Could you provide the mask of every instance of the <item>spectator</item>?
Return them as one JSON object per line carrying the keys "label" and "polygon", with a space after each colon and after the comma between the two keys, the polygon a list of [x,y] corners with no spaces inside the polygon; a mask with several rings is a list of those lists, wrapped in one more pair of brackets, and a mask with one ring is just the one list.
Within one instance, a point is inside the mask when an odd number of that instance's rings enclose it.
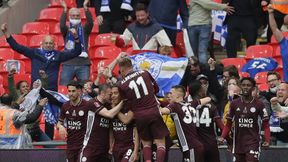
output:
{"label": "spectator", "polygon": [[171,55],[171,47],[167,46],[161,46],[159,49],[158,53],[162,55],[169,56]]}
{"label": "spectator", "polygon": [[200,63],[206,63],[208,60],[208,51],[207,53],[210,37],[211,37],[212,19],[211,14],[211,10],[225,10],[228,14],[232,14],[234,11],[234,7],[228,6],[228,4],[222,4],[214,2],[211,0],[190,0],[189,10],[189,14],[188,29],[190,43],[194,53],[198,58]]}
{"label": "spectator", "polygon": [[243,37],[246,41],[247,47],[248,47],[255,44],[256,43],[257,35],[257,25],[255,19],[256,19],[255,14],[255,10],[261,7],[260,3],[257,2],[259,1],[241,0],[228,0],[229,5],[233,6],[235,10],[236,11],[232,14],[226,16],[225,23],[227,23],[228,36],[227,37],[226,41],[227,57],[232,58],[238,57],[237,56],[237,49],[239,42],[240,44],[240,40],[241,34]]}
{"label": "spectator", "polygon": [[227,96],[227,100],[226,104],[224,108],[223,115],[223,121],[226,126],[228,114],[230,110],[230,106],[231,102],[239,97],[241,92],[240,85],[240,81],[236,78],[232,77],[228,80],[227,93],[228,91]]}
{"label": "spectator", "polygon": [[[288,82],[288,74],[287,70],[288,64],[288,39],[284,37],[282,33],[277,27],[277,25],[274,16],[274,10],[273,10],[271,5],[268,6],[269,18],[269,24],[275,38],[278,43],[279,41],[281,55],[283,62],[283,67],[284,73],[283,71],[284,77],[284,81],[287,82]],[[288,24],[288,15],[286,15],[284,19],[284,23],[287,24]]]}
{"label": "spectator", "polygon": [[228,79],[229,81],[230,77],[234,77],[238,79],[240,79],[240,78],[237,67],[234,65],[229,65],[223,68],[223,70],[222,79],[223,77],[222,82],[223,86],[227,86],[228,82]]}
{"label": "spectator", "polygon": [[278,88],[281,83],[281,77],[279,73],[278,72],[270,71],[267,74],[267,81],[269,88],[269,90],[268,91],[264,91],[260,92],[260,95],[264,96],[269,102],[271,98],[276,96],[276,93]]}
{"label": "spectator", "polygon": [[258,99],[263,102],[264,105],[268,115],[270,118],[271,113],[272,113],[270,101],[268,101],[265,97],[261,95],[258,87],[256,86],[254,90],[252,91],[252,95],[253,97]]}
{"label": "spectator", "polygon": [[41,48],[31,48],[23,46],[18,44],[10,34],[8,31],[6,22],[2,24],[1,29],[5,36],[7,41],[13,50],[17,51],[18,53],[22,54],[31,59],[32,73],[32,82],[40,78],[39,71],[40,70],[44,70],[47,74],[49,79],[48,82],[48,88],[46,88],[50,90],[57,91],[58,89],[58,76],[59,68],[61,63],[79,55],[81,52],[81,45],[77,33],[78,32],[74,29],[69,30],[75,39],[75,48],[74,50],[61,52],[54,49],[55,44],[52,36],[48,35],[44,37],[41,46]]}
{"label": "spectator", "polygon": [[261,127],[259,125],[259,120],[261,120],[264,131],[265,141],[262,145],[264,147],[268,147],[270,141],[269,118],[263,103],[257,99],[252,96],[252,92],[256,85],[255,79],[247,77],[241,79],[240,84],[241,84],[242,96],[239,98],[231,102],[230,109],[227,119],[227,122],[220,138],[219,137],[219,141],[223,142],[224,138],[228,137],[228,133],[230,132],[233,122],[234,122],[233,141],[233,152],[237,162],[244,161],[251,161],[258,162],[259,154],[260,150],[260,131]]}
{"label": "spectator", "polygon": [[24,124],[27,124],[32,123],[37,120],[41,113],[44,105],[48,102],[47,98],[45,98],[39,101],[39,103],[34,110],[28,113],[27,111],[21,112],[19,110],[13,109],[10,107],[12,103],[12,98],[8,95],[3,95],[0,99],[1,99],[0,110],[0,116],[2,121],[0,125],[1,130],[0,133],[0,139],[1,143],[0,148],[3,149],[18,149],[31,148],[32,145],[30,136],[24,131],[27,130],[23,128]]}
{"label": "spectator", "polygon": [[281,132],[271,134],[277,139],[276,144],[277,145],[283,145],[287,146],[288,144],[288,138],[287,140],[288,132],[288,124],[287,115],[288,109],[287,109],[288,91],[288,84],[286,83],[281,83],[279,86],[278,91],[277,89],[276,97],[271,98],[270,103],[271,101],[271,106],[273,111],[276,112],[277,116],[281,118],[280,125],[280,127],[284,130]]}
{"label": "spectator", "polygon": [[132,15],[133,7],[136,1],[137,0],[95,0],[95,9],[97,17],[97,21],[99,26],[99,33],[111,33],[109,32],[115,33],[122,34],[125,29],[126,25],[125,21],[132,21]]}
{"label": "spectator", "polygon": [[[85,6],[83,5],[85,0],[76,0],[76,4],[77,8],[81,8]],[[97,1],[94,0],[87,0],[90,1],[90,5],[88,6],[93,7],[95,6],[95,2]]]}
{"label": "spectator", "polygon": [[[32,78],[32,82],[40,78],[39,70],[43,70],[47,73],[48,77],[48,90],[58,91],[58,74],[61,63],[79,55],[81,52],[81,46],[77,32],[75,29],[71,29],[70,31],[72,35],[75,39],[75,50],[67,50],[63,52],[58,51],[54,49],[54,45],[55,45],[53,37],[48,35],[44,37],[40,48],[36,49],[37,48],[31,48],[20,45],[16,42],[12,36],[8,33],[7,24],[5,23],[1,25],[1,29],[5,36],[7,41],[13,50],[17,51],[18,53],[22,54],[31,59]],[[54,126],[47,123],[45,129],[46,134],[52,139],[53,139]]]}
{"label": "spectator", "polygon": [[167,34],[173,46],[175,46],[176,42],[177,30],[177,21],[176,23],[178,13],[180,13],[181,18],[183,22],[183,28],[187,28],[189,14],[186,2],[186,0],[150,0],[149,6],[149,10],[151,17],[155,19],[165,31]]}
{"label": "spectator", "polygon": [[66,24],[67,14],[67,8],[66,4],[64,0],[60,1],[64,9],[60,20],[60,29],[63,37],[65,41],[65,49],[69,50],[74,49],[75,45],[74,44],[74,39],[72,35],[69,31],[69,29],[75,28],[77,31],[79,39],[81,43],[82,48],[82,52],[79,56],[67,61],[63,63],[62,64],[62,69],[60,77],[60,84],[63,85],[67,85],[75,76],[78,80],[82,81],[87,80],[89,79],[90,69],[90,60],[88,56],[88,38],[92,30],[93,26],[93,21],[92,16],[89,10],[87,5],[88,5],[89,0],[85,0],[83,6],[84,6],[85,14],[87,19],[85,25],[83,26],[82,27],[80,15],[80,10],[76,8],[71,8],[69,11],[69,21],[70,23],[68,27]]}
{"label": "spectator", "polygon": [[[279,0],[273,0],[272,3],[273,5],[274,3],[274,13],[275,19],[277,26],[278,29],[282,29],[281,28],[284,23],[284,18],[288,13],[288,5],[287,1]],[[269,43],[271,40],[272,32],[270,27],[268,24],[267,35],[267,42]],[[262,0],[261,3],[262,7],[267,7],[271,1],[272,0]]]}
{"label": "spectator", "polygon": [[167,35],[161,26],[157,23],[149,19],[149,14],[145,5],[143,4],[137,4],[135,8],[136,16],[136,22],[132,24],[129,25],[122,35],[116,37],[116,44],[118,47],[122,47],[127,46],[128,42],[132,40],[133,48],[133,50],[148,50],[157,51],[159,43],[161,47],[162,46],[167,46],[171,47],[172,46],[169,39]]}
{"label": "spectator", "polygon": [[[14,102],[13,107],[19,107],[20,103],[22,103],[24,100],[24,96],[28,94],[30,90],[30,87],[26,81],[19,81],[16,86],[16,88],[15,89],[14,79],[15,69],[12,69],[8,74],[8,85],[10,93],[9,95],[12,97]],[[37,119],[36,121],[30,124],[27,124],[26,127],[33,141],[38,141],[36,142],[45,141],[50,141],[51,139],[41,130],[39,125],[40,119]],[[47,79],[48,79],[44,71],[44,75],[40,73],[42,86],[44,88],[48,88],[43,85],[47,85]],[[44,148],[50,148],[48,147],[44,146],[46,147]]]}

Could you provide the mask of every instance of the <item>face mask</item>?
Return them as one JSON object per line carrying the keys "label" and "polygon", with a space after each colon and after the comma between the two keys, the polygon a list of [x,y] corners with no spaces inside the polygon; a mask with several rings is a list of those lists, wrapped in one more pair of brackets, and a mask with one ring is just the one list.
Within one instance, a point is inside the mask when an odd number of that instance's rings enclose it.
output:
{"label": "face mask", "polygon": [[81,20],[79,19],[70,19],[70,23],[74,26],[80,24],[81,22]]}
{"label": "face mask", "polygon": [[277,86],[274,87],[269,89],[271,91],[269,92],[276,93],[278,89],[278,87]]}

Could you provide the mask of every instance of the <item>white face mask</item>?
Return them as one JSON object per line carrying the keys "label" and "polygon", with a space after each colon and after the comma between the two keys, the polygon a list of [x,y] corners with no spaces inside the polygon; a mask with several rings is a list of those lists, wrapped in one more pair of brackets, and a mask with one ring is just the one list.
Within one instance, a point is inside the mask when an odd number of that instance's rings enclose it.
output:
{"label": "white face mask", "polygon": [[278,89],[278,86],[275,86],[275,87],[268,89],[271,91],[269,92],[276,93]]}
{"label": "white face mask", "polygon": [[81,23],[81,20],[79,19],[71,19],[69,20],[70,22],[73,26],[77,25]]}

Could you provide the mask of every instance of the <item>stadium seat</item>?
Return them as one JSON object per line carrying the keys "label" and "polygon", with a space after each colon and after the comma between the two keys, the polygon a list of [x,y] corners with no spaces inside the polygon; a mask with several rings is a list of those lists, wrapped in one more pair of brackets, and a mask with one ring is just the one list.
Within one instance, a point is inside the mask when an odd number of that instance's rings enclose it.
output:
{"label": "stadium seat", "polygon": [[27,23],[23,25],[22,30],[22,34],[27,36],[27,37],[28,43],[32,35],[43,34],[49,34],[49,24],[44,22],[29,22],[31,23]]}
{"label": "stadium seat", "polygon": [[239,74],[240,78],[247,77],[251,76],[250,75],[249,73],[240,71]]}
{"label": "stadium seat", "polygon": [[13,50],[10,48],[0,48],[0,60],[9,60],[14,59],[14,54],[15,54],[14,50]]}
{"label": "stadium seat", "polygon": [[[39,48],[41,45],[43,38],[47,35],[35,35],[33,36],[32,36],[30,40],[29,47],[34,48]],[[57,37],[52,35],[53,39],[54,37],[55,43],[55,49],[57,49],[57,45],[58,39]]]}
{"label": "stadium seat", "polygon": [[[27,44],[27,39],[25,35],[18,35],[14,34],[12,35],[13,37],[17,42],[19,44],[26,46]],[[7,42],[5,36],[1,36],[0,39],[0,47],[3,48],[10,48],[10,46]]]}
{"label": "stadium seat", "polygon": [[[97,68],[97,69],[101,66],[105,67],[109,67],[108,66],[113,60],[114,62],[114,59],[105,59],[107,60],[102,60],[98,63]],[[120,66],[116,65],[112,72],[114,76],[117,76],[118,78],[119,72],[119,67]]]}
{"label": "stadium seat", "polygon": [[100,47],[96,49],[95,53],[92,53],[91,58],[91,59],[93,58],[97,58],[95,59],[99,58],[114,59],[119,55],[120,52],[121,54],[121,49],[115,46],[106,46],[104,47]]}
{"label": "stadium seat", "polygon": [[269,72],[260,72],[255,75],[255,80],[257,84],[262,84],[267,82],[267,73]]}
{"label": "stadium seat", "polygon": [[[102,46],[115,46],[115,42],[114,44],[111,40],[111,33],[106,33],[104,34],[100,34],[96,36],[95,40],[91,40],[95,43],[93,43],[94,45],[99,47]],[[114,34],[117,35],[119,34]]]}
{"label": "stadium seat", "polygon": [[[273,34],[271,37],[271,41],[269,42],[273,43],[277,43],[278,45],[278,43],[275,38]],[[288,38],[288,32],[282,32],[283,35],[287,38]]]}
{"label": "stadium seat", "polygon": [[254,46],[249,46],[246,51],[246,54],[245,59],[249,60],[250,59],[257,58],[261,58],[272,57],[273,53],[273,47],[269,45],[252,45]]}
{"label": "stadium seat", "polygon": [[5,94],[5,90],[1,85],[0,88],[0,96],[3,96],[1,95]]}
{"label": "stadium seat", "polygon": [[[86,17],[85,13],[84,8],[80,8],[80,11],[81,21],[84,22],[86,21]],[[95,8],[89,7],[89,10],[92,16],[92,19],[94,20],[98,19],[96,17]],[[95,23],[94,25],[96,25]]]}
{"label": "stadium seat", "polygon": [[3,78],[1,74],[0,77],[0,86],[3,85]]}
{"label": "stadium seat", "polygon": [[[62,8],[62,6],[58,0],[57,1],[53,0],[50,0],[49,8]],[[76,3],[75,2],[77,1],[73,0],[63,0],[66,2],[67,8],[69,8],[76,7]]]}
{"label": "stadium seat", "polygon": [[60,18],[63,11],[63,8],[47,8],[42,10],[41,9],[40,15],[38,19],[39,22],[45,22],[49,24],[50,29],[50,33],[52,33],[54,29],[53,29],[56,23],[60,21]]}
{"label": "stadium seat", "polygon": [[221,60],[221,63],[225,66],[223,67],[230,65],[235,65],[237,67],[238,71],[241,71],[242,68],[246,62],[247,61],[243,58],[225,58]]}
{"label": "stadium seat", "polygon": [[5,73],[7,72],[6,65],[6,61],[2,60],[0,60],[0,73],[6,72]]}
{"label": "stadium seat", "polygon": [[269,85],[265,83],[261,83],[263,84],[259,84],[258,87],[260,91],[265,91],[269,90]]}
{"label": "stadium seat", "polygon": [[278,67],[282,68],[283,66],[283,64],[280,50],[280,46],[277,46],[275,52],[274,51],[273,57],[277,62],[278,63]]}
{"label": "stadium seat", "polygon": [[60,85],[58,85],[58,92],[62,94],[67,95],[68,94],[68,90],[66,86]]}

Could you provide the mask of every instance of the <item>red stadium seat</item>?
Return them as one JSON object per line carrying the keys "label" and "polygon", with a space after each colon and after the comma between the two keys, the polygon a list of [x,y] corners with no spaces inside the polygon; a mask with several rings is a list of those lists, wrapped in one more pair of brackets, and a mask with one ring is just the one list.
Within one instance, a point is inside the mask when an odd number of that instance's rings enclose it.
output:
{"label": "red stadium seat", "polygon": [[260,72],[255,75],[255,80],[257,84],[260,84],[268,82],[267,81],[267,73],[269,72]]}
{"label": "red stadium seat", "polygon": [[[19,44],[26,46],[27,44],[27,39],[25,35],[18,35],[14,34],[12,35],[13,37],[17,42]],[[2,47],[6,48],[10,48],[10,46],[7,42],[5,36],[1,36],[3,37],[0,37],[0,45],[1,49]]]}
{"label": "red stadium seat", "polygon": [[97,58],[95,59],[99,58],[102,59],[100,58],[115,59],[119,54],[120,52],[121,54],[121,49],[115,46],[106,46],[104,47],[100,47],[96,49],[95,53],[91,55],[91,58]]}
{"label": "red stadium seat", "polygon": [[7,72],[6,65],[6,61],[2,60],[2,62],[0,59],[0,73],[6,72],[5,73]]}
{"label": "red stadium seat", "polygon": [[31,82],[31,75],[29,74],[14,74],[14,82],[17,83],[18,83],[18,82],[23,80],[30,84]]}
{"label": "red stadium seat", "polygon": [[3,96],[1,95],[5,94],[5,90],[1,85],[0,88],[0,96]]}
{"label": "red stadium seat", "polygon": [[[114,62],[114,59],[105,59],[107,60],[102,60],[98,63],[97,68],[97,69],[101,66],[105,67],[109,67],[108,66],[113,60]],[[120,66],[116,65],[112,72],[114,76],[118,76],[119,74],[119,67]]]}
{"label": "red stadium seat", "polygon": [[269,85],[265,83],[261,83],[263,84],[259,84],[258,87],[260,91],[265,91],[269,90]]}
{"label": "red stadium seat", "polygon": [[[80,12],[81,20],[86,21],[86,17],[85,13],[84,8],[80,8]],[[96,17],[95,8],[89,7],[89,10],[92,16],[92,19],[95,20],[96,20]],[[95,23],[94,25],[96,25]]]}
{"label": "red stadium seat", "polygon": [[14,59],[14,54],[15,54],[14,50],[13,50],[10,48],[0,48],[0,60],[9,60]]}
{"label": "red stadium seat", "polygon": [[94,21],[94,23],[91,33],[97,34],[98,32],[99,34],[99,26],[97,21]]}
{"label": "red stadium seat", "polygon": [[45,22],[49,24],[50,28],[50,33],[52,33],[54,29],[55,24],[60,21],[60,18],[63,11],[63,8],[48,8],[41,10],[40,15],[38,19],[39,22]]}
{"label": "red stadium seat", "polygon": [[1,74],[0,77],[0,85],[3,85],[3,78]]}
{"label": "red stadium seat", "polygon": [[225,58],[221,60],[221,63],[225,66],[223,67],[230,65],[235,65],[237,67],[238,71],[242,71],[241,70],[243,66],[246,62],[247,61],[243,58]]}
{"label": "red stadium seat", "polygon": [[272,57],[273,53],[273,47],[269,45],[252,45],[254,46],[249,46],[247,49],[245,59],[261,58],[261,57],[265,58],[266,57]]}
{"label": "red stadium seat", "polygon": [[273,57],[281,57],[281,51],[280,46],[277,46],[274,54]]}
{"label": "red stadium seat", "polygon": [[[269,42],[273,43],[277,43],[278,45],[278,43],[275,38],[273,34],[271,37],[271,41]],[[282,33],[287,39],[288,35],[288,32],[282,32]]]}
{"label": "red stadium seat", "polygon": [[22,30],[22,34],[27,36],[28,38],[28,42],[32,35],[43,34],[49,34],[49,24],[44,22],[29,22],[31,23],[27,23],[23,25]]}
{"label": "red stadium seat", "polygon": [[[40,47],[43,39],[46,35],[35,35],[33,36],[32,36],[30,40],[29,47],[33,48],[37,48]],[[57,45],[58,39],[57,37],[52,35],[53,39],[54,37],[55,43],[55,49],[57,49]]]}
{"label": "red stadium seat", "polygon": [[60,85],[58,85],[58,92],[62,94],[67,95],[68,94],[68,90],[66,86]]}
{"label": "red stadium seat", "polygon": [[[62,8],[62,6],[58,0],[57,1],[53,0],[50,0],[49,8]],[[63,0],[65,1],[68,8],[76,7],[76,3],[75,2],[77,1],[73,0]]]}
{"label": "red stadium seat", "polygon": [[249,73],[245,72],[239,72],[239,74],[240,78],[247,77],[251,76],[250,75]]}
{"label": "red stadium seat", "polygon": [[[104,33],[106,34],[101,34],[97,35],[95,40],[94,41],[92,40],[94,43],[94,45],[99,47],[100,46],[115,46],[115,42],[114,44],[111,40],[111,34],[109,33]],[[117,35],[119,34],[114,34]]]}

